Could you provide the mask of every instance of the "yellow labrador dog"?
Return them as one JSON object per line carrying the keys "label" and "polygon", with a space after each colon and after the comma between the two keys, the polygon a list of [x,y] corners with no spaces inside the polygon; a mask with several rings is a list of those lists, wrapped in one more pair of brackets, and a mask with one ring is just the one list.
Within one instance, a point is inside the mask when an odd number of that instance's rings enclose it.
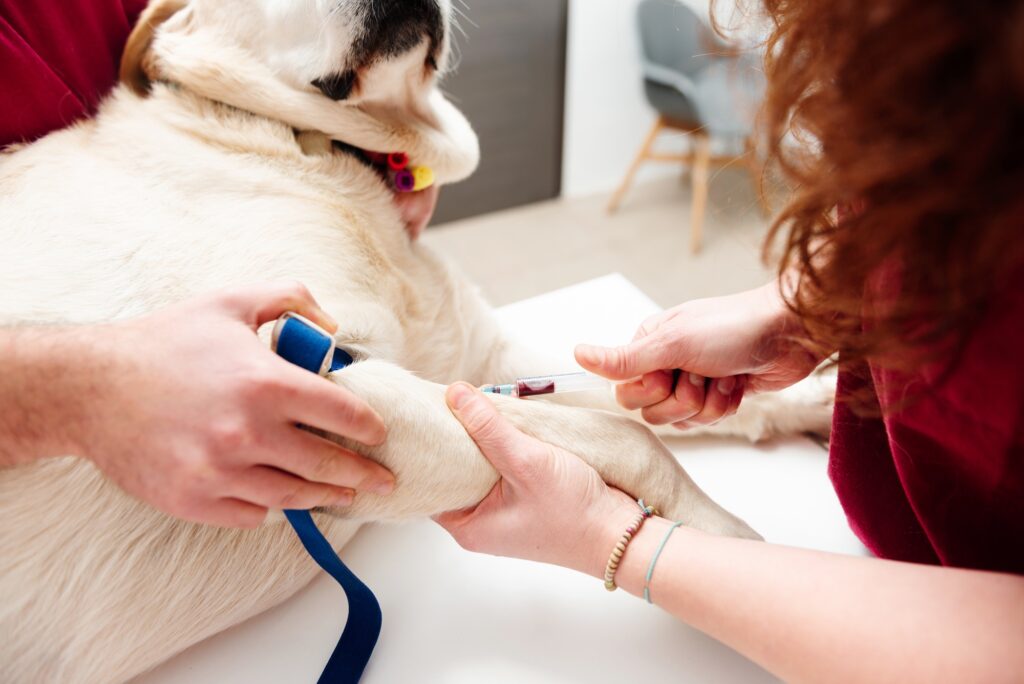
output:
{"label": "yellow labrador dog", "polygon": [[[0,324],[45,322],[88,323],[133,316],[215,288],[283,277],[302,281],[342,327],[337,340],[360,361],[330,377],[370,402],[389,426],[389,440],[379,449],[347,444],[394,470],[399,485],[390,497],[360,493],[351,509],[319,512],[318,521],[336,549],[346,544],[362,521],[421,517],[474,504],[488,492],[498,477],[445,407],[442,384],[462,378],[476,384],[545,370],[504,339],[476,290],[424,246],[409,241],[389,190],[376,173],[332,140],[363,150],[407,152],[414,162],[432,167],[442,184],[469,176],[478,161],[478,146],[472,128],[436,87],[448,59],[450,0],[154,0],[129,41],[119,86],[95,118],[0,156]],[[286,599],[318,572],[280,515],[249,532],[205,527],[172,519],[122,493],[86,461],[68,457],[0,471],[0,676],[10,682],[120,682],[139,674],[195,643]],[[525,431],[582,455],[611,483],[654,504],[669,516],[709,532],[754,537],[752,530],[706,497],[647,428],[622,415],[556,404],[498,399],[501,410]],[[780,399],[751,403],[720,429],[760,437],[775,431],[819,428],[829,411],[817,405],[802,412]]]}

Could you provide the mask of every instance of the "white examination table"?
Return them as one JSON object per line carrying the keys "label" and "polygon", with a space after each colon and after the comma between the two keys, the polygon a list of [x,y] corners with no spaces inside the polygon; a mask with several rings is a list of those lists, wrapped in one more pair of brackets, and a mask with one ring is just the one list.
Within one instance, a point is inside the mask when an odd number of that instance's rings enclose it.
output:
{"label": "white examination table", "polygon": [[[380,640],[363,680],[367,684],[422,683],[454,684],[608,682],[767,682],[775,679],[739,654],[620,590],[610,595],[597,580],[558,568],[464,552],[435,523],[419,522],[401,526],[365,528],[341,553],[344,560],[377,594],[385,616]],[[743,518],[771,542],[852,554],[867,554],[849,530],[826,475],[826,453],[807,438],[792,438],[757,447],[740,440],[680,438],[669,444],[692,476],[716,501]],[[323,573],[308,587],[282,605],[194,647],[136,681],[140,684],[183,684],[241,682],[248,684],[315,683],[342,629],[345,617],[343,592]],[[566,363],[561,370],[572,369],[572,348],[576,342],[621,343],[630,339],[638,323],[658,307],[622,276],[614,274],[507,306],[497,312],[507,325],[538,331],[529,342]]]}

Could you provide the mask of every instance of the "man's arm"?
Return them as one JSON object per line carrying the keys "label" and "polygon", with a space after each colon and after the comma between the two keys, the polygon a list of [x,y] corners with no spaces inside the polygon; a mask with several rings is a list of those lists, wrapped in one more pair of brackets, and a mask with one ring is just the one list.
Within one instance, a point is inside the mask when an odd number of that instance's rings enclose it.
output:
{"label": "man's arm", "polygon": [[373,446],[385,440],[385,427],[372,409],[345,389],[290,364],[273,354],[255,335],[256,327],[290,309],[333,331],[337,327],[300,284],[265,284],[194,300],[139,319],[100,326],[0,328],[0,466],[10,466],[52,456],[75,455],[90,459],[127,492],[173,515],[191,520],[229,526],[257,526],[270,508],[304,508],[351,503],[356,489],[388,494],[394,487],[394,477],[380,465],[298,427],[305,424]]}
{"label": "man's arm", "polygon": [[95,350],[89,338],[95,331],[84,328],[38,327],[0,328],[0,359],[4,365],[0,376],[0,467],[18,465],[42,458],[71,454],[76,450],[71,435],[80,426],[82,409],[89,403],[89,376],[102,377],[106,361]]}

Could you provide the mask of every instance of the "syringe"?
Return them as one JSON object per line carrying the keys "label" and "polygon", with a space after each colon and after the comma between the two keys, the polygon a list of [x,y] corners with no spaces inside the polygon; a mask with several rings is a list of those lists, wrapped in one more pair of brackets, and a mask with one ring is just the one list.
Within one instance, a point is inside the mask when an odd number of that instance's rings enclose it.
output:
{"label": "syringe", "polygon": [[521,398],[525,397],[561,393],[588,391],[604,389],[610,386],[610,381],[585,371],[571,373],[528,377],[517,379],[511,383],[501,384],[490,384],[480,387],[481,392]]}

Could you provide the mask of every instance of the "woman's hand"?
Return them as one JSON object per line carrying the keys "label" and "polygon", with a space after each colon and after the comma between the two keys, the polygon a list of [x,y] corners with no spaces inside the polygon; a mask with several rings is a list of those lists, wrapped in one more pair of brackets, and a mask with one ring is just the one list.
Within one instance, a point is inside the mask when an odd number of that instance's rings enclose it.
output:
{"label": "woman's hand", "polygon": [[449,388],[446,397],[452,411],[498,472],[501,478],[488,495],[474,508],[438,515],[436,519],[464,549],[554,564],[602,578],[606,561],[619,536],[637,512],[637,504],[624,493],[605,484],[596,471],[575,455],[526,435],[518,430],[498,412],[491,401],[466,383],[458,383]]}
{"label": "woman's hand", "polygon": [[[877,681],[880,677],[902,682],[967,681],[1009,681],[1024,670],[1024,656],[1019,637],[1024,631],[1024,577],[842,555],[705,534],[682,526],[669,537],[670,522],[656,517],[648,520],[632,538],[614,579],[622,589],[640,597],[648,585],[651,599],[667,612],[754,660],[785,681]],[[449,405],[502,477],[489,494],[476,508],[438,516],[438,520],[466,549],[557,564],[600,578],[611,551],[638,510],[626,495],[603,484],[595,471],[571,454],[528,437],[511,426],[484,397],[466,385],[454,385],[448,392]],[[649,582],[647,572],[656,553],[660,554]],[[928,657],[908,658],[908,653],[922,653]]]}
{"label": "woman's hand", "polygon": [[255,336],[256,327],[292,310],[333,331],[337,327],[300,284],[277,283],[230,291],[190,301],[138,319],[102,326],[25,332],[36,341],[14,347],[13,359],[25,372],[22,393],[0,391],[0,399],[24,410],[23,435],[20,449],[40,457],[73,454],[89,458],[125,491],[170,514],[188,520],[227,526],[252,527],[261,523],[268,510],[350,504],[356,489],[385,494],[393,489],[394,476],[377,463],[298,427],[302,423],[373,446],[385,440],[386,430],[378,414],[349,391],[277,357]]}
{"label": "woman's hand", "polygon": [[576,350],[576,359],[586,369],[613,380],[626,380],[616,390],[619,403],[628,410],[641,409],[645,420],[654,425],[672,424],[680,428],[711,424],[736,411],[745,392],[773,391],[789,386],[810,374],[823,359],[799,343],[802,327],[782,300],[776,282],[761,288],[729,296],[687,302],[647,319],[640,327],[631,343],[613,349],[580,344]]}

